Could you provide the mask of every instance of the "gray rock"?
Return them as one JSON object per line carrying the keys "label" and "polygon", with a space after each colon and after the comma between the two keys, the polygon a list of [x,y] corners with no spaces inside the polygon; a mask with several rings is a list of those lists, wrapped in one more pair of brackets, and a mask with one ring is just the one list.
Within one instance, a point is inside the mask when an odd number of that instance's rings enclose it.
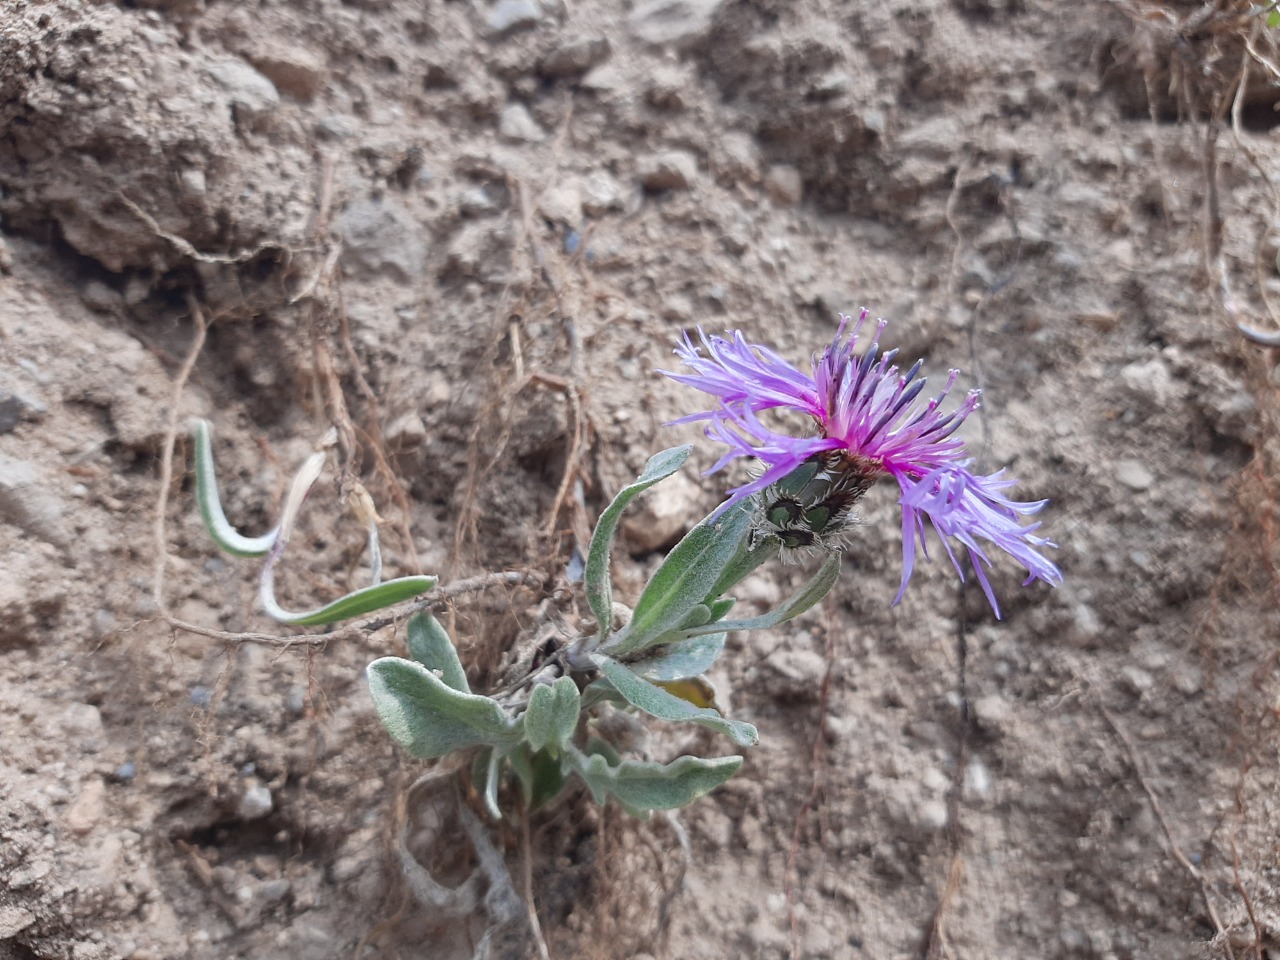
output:
{"label": "gray rock", "polygon": [[671,545],[691,527],[690,517],[699,517],[704,495],[697,483],[682,473],[676,473],[661,485],[662,497],[639,498],[622,517],[622,533],[633,550],[649,552]]}
{"label": "gray rock", "polygon": [[972,707],[975,718],[982,725],[989,728],[998,728],[1008,720],[1012,712],[1008,702],[1001,694],[993,693],[980,697],[973,701]]}
{"label": "gray rock", "polygon": [[773,200],[779,204],[792,205],[798,204],[803,196],[803,183],[800,173],[795,167],[788,165],[776,165],[770,168],[765,178],[765,186]]}
{"label": "gray rock", "polygon": [[697,161],[693,154],[686,151],[674,150],[641,159],[638,166],[641,181],[647,189],[656,191],[689,189],[697,180],[698,172]]}
{"label": "gray rock", "polygon": [[816,701],[820,695],[822,680],[826,671],[826,659],[814,650],[783,650],[773,653],[765,663],[773,676],[767,680],[769,693],[778,698],[789,700]]}
{"label": "gray rock", "polygon": [[288,879],[279,878],[261,883],[255,891],[255,899],[262,903],[275,903],[282,899],[290,893],[292,885]]}
{"label": "gray rock", "polygon": [[591,37],[573,40],[556,47],[544,57],[539,65],[539,70],[543,75],[554,78],[580,76],[607,59],[611,51],[611,45],[606,37]]}
{"label": "gray rock", "polygon": [[750,183],[758,182],[760,160],[758,143],[750,134],[740,131],[729,131],[722,136],[716,165],[732,179]]}
{"label": "gray rock", "polygon": [[1081,602],[1074,605],[1071,635],[1076,641],[1087,643],[1097,638],[1102,632],[1102,625],[1095,611],[1086,603]]}
{"label": "gray rock", "polygon": [[274,84],[250,65],[238,59],[226,58],[213,61],[205,66],[205,70],[225,91],[231,104],[233,116],[238,124],[254,126],[271,115],[280,104],[280,96]]}
{"label": "gray rock", "polygon": [[120,293],[101,281],[97,280],[90,280],[83,289],[81,296],[86,305],[97,312],[109,313],[120,308],[124,302]]}
{"label": "gray rock", "polygon": [[33,464],[0,453],[0,517],[35,537],[59,547],[64,547],[69,541],[69,535],[63,519],[71,513],[69,506],[53,492],[53,486]]}
{"label": "gray rock", "polygon": [[940,799],[925,799],[918,803],[914,811],[916,824],[922,831],[931,833],[943,830],[946,826],[949,820],[946,802]]}
{"label": "gray rock", "polygon": [[73,833],[80,835],[90,832],[103,818],[105,811],[104,799],[105,785],[100,777],[92,777],[85,782],[78,796],[66,813],[64,822],[67,828]]}
{"label": "gray rock", "polygon": [[423,272],[426,256],[426,247],[419,224],[402,204],[390,197],[358,201],[346,209],[338,220],[337,226],[345,244],[343,257],[346,264],[376,274],[385,274],[407,283],[416,280]]}
{"label": "gray rock", "polygon": [[1143,464],[1137,460],[1129,458],[1118,462],[1115,471],[1116,478],[1125,486],[1134,491],[1141,492],[1149,489],[1155,483],[1155,478],[1152,472]]}
{"label": "gray rock", "polygon": [[458,196],[458,209],[460,214],[465,217],[472,217],[485,216],[496,212],[499,206],[486,188],[477,186],[466,189]]}
{"label": "gray rock", "polygon": [[353,136],[359,132],[359,126],[354,119],[340,115],[328,115],[317,121],[314,128],[317,135],[324,139],[346,139]]}
{"label": "gray rock", "polygon": [[606,62],[592,69],[580,82],[580,86],[584,90],[596,93],[606,97],[617,93],[625,88],[628,82],[628,75],[614,62]]}
{"label": "gray rock", "polygon": [[14,937],[35,922],[36,916],[28,910],[15,904],[0,905],[0,940],[7,941]]}
{"label": "gray rock", "polygon": [[21,421],[36,422],[43,418],[48,411],[47,406],[37,398],[18,392],[10,392],[0,387],[0,434],[12,432]]}
{"label": "gray rock", "polygon": [[320,57],[303,48],[271,45],[254,51],[249,58],[255,67],[281,91],[301,101],[309,101],[321,90],[325,77],[325,66]]}
{"label": "gray rock", "polygon": [[1119,675],[1123,686],[1135,695],[1142,696],[1151,691],[1155,684],[1155,680],[1151,673],[1139,667],[1132,665],[1126,665],[1120,669]]}
{"label": "gray rock", "polygon": [[513,103],[507,105],[502,111],[499,122],[499,132],[506,139],[517,142],[541,143],[545,138],[545,133],[533,118],[523,104]]}
{"label": "gray rock", "polygon": [[240,819],[246,821],[261,819],[271,814],[274,808],[272,793],[267,786],[255,778],[250,778],[246,780],[244,792],[237,803],[236,812]]}
{"label": "gray rock", "polygon": [[499,37],[518,30],[534,26],[540,20],[542,12],[536,0],[501,0],[490,9],[487,21],[490,36]]}
{"label": "gray rock", "polygon": [[589,215],[598,216],[613,210],[623,209],[624,203],[622,188],[612,175],[604,171],[593,171],[582,180],[582,210]]}
{"label": "gray rock", "polygon": [[571,227],[581,223],[583,207],[581,193],[574,182],[566,182],[551,187],[538,199],[538,211],[548,220],[565,224]]}
{"label": "gray rock", "polygon": [[1120,369],[1118,379],[1131,394],[1137,398],[1154,405],[1165,405],[1185,393],[1185,388],[1175,380],[1167,364],[1160,358],[1154,357],[1147,360],[1129,364]]}
{"label": "gray rock", "polygon": [[688,46],[703,38],[709,30],[714,16],[723,4],[723,0],[651,0],[635,8],[629,18],[628,23],[631,33],[643,42],[656,45],[670,45],[680,48]]}

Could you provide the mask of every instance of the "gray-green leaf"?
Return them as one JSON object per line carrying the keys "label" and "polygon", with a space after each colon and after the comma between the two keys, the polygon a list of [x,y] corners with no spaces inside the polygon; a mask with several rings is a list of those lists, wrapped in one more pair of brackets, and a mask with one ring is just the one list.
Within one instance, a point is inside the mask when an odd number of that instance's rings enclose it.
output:
{"label": "gray-green leaf", "polygon": [[280,529],[276,527],[267,533],[257,537],[247,537],[237,532],[227,519],[220,502],[211,442],[209,421],[198,419],[192,422],[195,458],[197,503],[207,531],[220,549],[237,556],[248,557],[264,556],[276,542]]}
{"label": "gray-green leaf", "polygon": [[679,628],[693,610],[711,596],[727,565],[733,561],[750,527],[751,513],[744,505],[737,505],[715,521],[704,520],[691,530],[670,553],[645,587],[629,624],[602,649],[614,656],[632,654],[659,641],[668,633]]}
{"label": "gray-green leaf", "polygon": [[635,811],[665,810],[683,806],[704,795],[727,780],[740,768],[743,758],[736,756],[707,759],[683,756],[667,764],[630,760],[612,766],[605,757],[598,754],[589,756],[573,750],[568,756],[572,766],[584,780],[598,803],[603,803],[607,793],[613,795],[626,807]]}
{"label": "gray-green leaf", "polygon": [[647,681],[619,662],[603,655],[595,654],[591,658],[603,675],[622,697],[635,707],[657,718],[672,721],[696,723],[725,734],[742,746],[754,746],[759,740],[757,729],[749,723],[729,720],[712,708],[698,707]]}
{"label": "gray-green leaf", "polygon": [[762,629],[771,628],[796,617],[814,606],[831,590],[839,576],[842,555],[836,553],[830,555],[814,577],[798,592],[776,609],[760,616],[741,620],[724,620],[685,630],[685,635],[693,637],[724,631]]}
{"label": "gray-green leaf", "polygon": [[471,693],[467,677],[450,637],[438,620],[428,613],[417,613],[410,618],[407,625],[407,641],[410,655],[429,670],[438,671],[442,680],[450,687],[463,693]]}
{"label": "gray-green leaf", "polygon": [[298,613],[289,612],[280,606],[274,595],[274,580],[272,567],[269,562],[264,568],[260,579],[259,598],[264,609],[273,619],[286,624],[298,626],[314,626],[330,624],[376,611],[422,594],[434,588],[439,579],[431,576],[410,576],[395,579],[351,592],[326,605]]}
{"label": "gray-green leaf", "polygon": [[515,722],[508,717],[497,702],[489,698],[460,692],[447,685],[441,678],[421,664],[400,658],[386,657],[374,661],[367,667],[370,690],[379,718],[393,739],[418,757],[433,758],[474,745],[509,746],[520,740]]}
{"label": "gray-green leaf", "polygon": [[577,727],[580,711],[580,695],[575,683],[570,677],[561,677],[552,684],[540,684],[534,687],[524,717],[525,737],[533,751],[539,751],[548,746],[558,749],[570,741]]}
{"label": "gray-green leaf", "polygon": [[774,536],[759,537],[754,544],[749,544],[745,537],[734,557],[724,568],[720,577],[708,595],[707,602],[719,598],[766,561],[779,555],[780,541]]}
{"label": "gray-green leaf", "polygon": [[679,470],[691,453],[692,444],[666,449],[650,458],[640,476],[632,483],[619,492],[600,517],[591,538],[584,578],[588,602],[599,623],[599,636],[603,639],[609,635],[612,622],[612,599],[609,569],[611,548],[615,532],[623,511],[635,496]]}
{"label": "gray-green leaf", "polygon": [[627,666],[641,677],[651,680],[668,681],[701,676],[714,665],[724,648],[727,634],[721,632],[670,643],[647,649],[645,658],[627,661]]}

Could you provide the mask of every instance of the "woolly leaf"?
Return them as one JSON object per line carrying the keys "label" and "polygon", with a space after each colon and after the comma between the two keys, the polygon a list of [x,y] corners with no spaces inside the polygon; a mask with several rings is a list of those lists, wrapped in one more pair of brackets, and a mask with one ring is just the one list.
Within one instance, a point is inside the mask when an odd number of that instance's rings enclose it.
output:
{"label": "woolly leaf", "polygon": [[741,767],[742,757],[736,756],[707,759],[683,756],[667,764],[626,759],[615,765],[599,754],[587,755],[573,749],[567,756],[572,768],[584,779],[597,803],[603,803],[607,795],[614,795],[627,809],[640,813],[681,807],[704,795],[730,778]]}
{"label": "woolly leaf", "polygon": [[649,648],[642,659],[628,661],[627,666],[641,677],[656,681],[668,681],[700,676],[712,667],[724,649],[727,633],[719,632]]}
{"label": "woolly leaf", "polygon": [[640,476],[631,484],[621,490],[601,515],[592,534],[585,571],[585,585],[588,602],[599,623],[599,636],[603,639],[610,634],[612,622],[612,598],[609,565],[611,548],[615,532],[623,511],[635,496],[678,471],[687,459],[692,449],[691,443],[665,450],[650,458]]}
{"label": "woolly leaf", "polygon": [[725,734],[742,746],[754,746],[759,740],[757,729],[749,723],[725,719],[717,710],[696,706],[666,691],[644,679],[622,664],[608,657],[597,654],[591,658],[600,670],[604,678],[634,707],[657,718],[671,721],[696,723]]}
{"label": "woolly leaf", "polygon": [[571,739],[576,729],[580,713],[580,695],[575,683],[570,677],[561,677],[552,684],[540,684],[534,687],[524,717],[525,737],[534,752],[550,747],[554,753]]}
{"label": "woolly leaf", "polygon": [[[710,603],[730,590],[767,560],[778,557],[780,544],[775,536],[756,537],[754,544],[751,537],[744,538],[733,558],[725,567],[716,583],[707,596],[706,602]],[[747,510],[745,504],[741,509]]]}
{"label": "woolly leaf", "polygon": [[520,740],[516,725],[493,699],[457,691],[420,663],[386,656],[375,661],[367,667],[370,691],[381,722],[394,740],[418,757],[433,758],[474,745],[509,746]]}
{"label": "woolly leaf", "polygon": [[471,693],[467,677],[450,637],[439,621],[428,613],[417,613],[409,619],[407,627],[407,640],[410,656],[429,670],[437,671],[445,684],[461,693]]}
{"label": "woolly leaf", "polygon": [[719,582],[726,567],[734,560],[750,526],[752,514],[744,505],[730,510],[716,520],[704,520],[691,530],[670,553],[647,584],[636,606],[630,624],[602,648],[613,656],[623,656],[659,642],[668,633],[678,629],[695,608],[704,603]]}

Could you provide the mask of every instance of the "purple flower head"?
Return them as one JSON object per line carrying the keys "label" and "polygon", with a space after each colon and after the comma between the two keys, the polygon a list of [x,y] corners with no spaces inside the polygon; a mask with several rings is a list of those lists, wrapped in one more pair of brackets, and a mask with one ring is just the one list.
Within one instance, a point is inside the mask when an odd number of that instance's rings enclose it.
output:
{"label": "purple flower head", "polygon": [[[675,352],[692,373],[663,373],[718,399],[717,407],[674,422],[706,422],[706,434],[728,448],[709,472],[719,470],[738,457],[756,458],[764,468],[757,477],[735,488],[718,512],[776,485],[806,463],[817,464],[819,473],[855,497],[880,478],[891,477],[899,484],[902,513],[904,571],[895,605],[904,594],[915,565],[917,545],[927,560],[926,521],[931,525],[962,580],[966,573],[952,542],[965,547],[979,583],[998,618],[1001,614],[987,575],[990,544],[1022,563],[1029,573],[1024,585],[1040,579],[1057,586],[1061,571],[1038,551],[1057,544],[1034,534],[1040,523],[1023,524],[1021,518],[1038,512],[1047,501],[1017,502],[1003,493],[1016,483],[999,472],[985,476],[971,474],[965,444],[953,434],[980,403],[980,392],[972,389],[949,414],[941,409],[959,374],[953,369],[938,396],[920,401],[926,380],[919,376],[922,360],[902,374],[894,363],[897,350],[881,352],[879,342],[886,323],[878,319],[862,354],[854,353],[869,314],[864,308],[856,323],[844,315],[832,344],[812,361],[812,375],[806,374],[766,347],[748,343],[738,331],[723,338],[699,333],[700,347],[687,334]],[[817,431],[804,438],[776,430],[761,421],[760,414],[771,409],[800,412],[812,419]]]}

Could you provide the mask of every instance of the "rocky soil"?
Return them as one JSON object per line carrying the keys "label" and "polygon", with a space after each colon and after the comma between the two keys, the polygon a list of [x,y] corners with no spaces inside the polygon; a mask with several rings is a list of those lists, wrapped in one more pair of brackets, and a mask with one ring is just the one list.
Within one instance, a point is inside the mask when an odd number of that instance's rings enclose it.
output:
{"label": "rocky soil", "polygon": [[[694,398],[660,375],[682,330],[737,328],[802,363],[862,304],[891,321],[885,341],[986,393],[966,437],[984,471],[1008,466],[1024,499],[1050,498],[1043,516],[1066,582],[1022,588],[1011,566],[998,572],[1003,621],[936,556],[894,608],[902,552],[894,492],[872,491],[832,599],[784,629],[734,640],[715,677],[722,702],[762,731],[739,776],[678,816],[637,823],[580,795],[530,819],[486,827],[522,898],[531,894],[551,958],[1257,958],[1280,956],[1277,499],[1278,357],[1236,327],[1275,330],[1279,95],[1275,38],[1244,2],[642,0],[259,0],[0,0],[0,941],[3,958],[537,957],[524,917],[502,938],[482,908],[451,917],[417,902],[407,859],[459,880],[473,865],[465,831],[411,786],[425,768],[393,747],[375,718],[361,671],[372,658],[405,649],[397,629],[296,644],[254,607],[255,565],[218,554],[199,524],[182,430],[167,485],[161,467],[169,425],[210,418],[228,513],[245,529],[266,529],[294,468],[330,426],[339,426],[338,475],[365,483],[383,514],[388,573],[523,571],[529,585],[461,596],[448,618],[475,685],[484,687],[521,631],[575,599],[553,592],[572,550],[608,499],[658,449],[691,439],[702,470],[719,454],[695,429],[666,427]],[[282,593],[300,608],[364,583],[363,533],[329,483],[313,497],[285,564]],[[637,509],[618,560],[635,591],[667,545],[718,502],[731,478],[690,469]],[[776,564],[749,581],[742,603],[764,611],[807,569]],[[710,735],[663,746],[729,752]]]}

